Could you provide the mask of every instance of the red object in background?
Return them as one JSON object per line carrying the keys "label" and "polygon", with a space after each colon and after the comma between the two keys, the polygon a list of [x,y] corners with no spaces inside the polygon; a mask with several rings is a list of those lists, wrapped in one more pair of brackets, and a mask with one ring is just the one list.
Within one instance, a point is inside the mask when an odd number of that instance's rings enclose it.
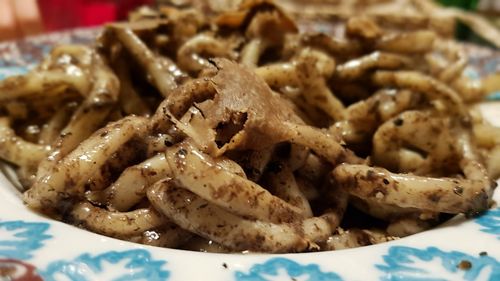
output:
{"label": "red object in background", "polygon": [[100,25],[109,22],[126,19],[129,11],[139,6],[152,4],[154,0],[66,0],[38,0],[39,5],[46,31],[50,31],[78,27]]}

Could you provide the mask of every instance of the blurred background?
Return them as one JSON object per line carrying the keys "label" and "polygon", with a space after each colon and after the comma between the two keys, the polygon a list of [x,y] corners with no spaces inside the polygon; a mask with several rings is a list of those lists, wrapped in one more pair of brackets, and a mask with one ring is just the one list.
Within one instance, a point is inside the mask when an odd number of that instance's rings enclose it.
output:
{"label": "blurred background", "polygon": [[37,0],[43,21],[45,31],[51,31],[76,27],[101,25],[102,24],[108,22],[126,19],[130,11],[142,5],[153,5],[155,1],[151,0],[63,0]]}
{"label": "blurred background", "polygon": [[[97,26],[107,22],[125,20],[131,10],[143,5],[191,5],[200,6],[213,11],[222,10],[237,6],[243,0],[103,0],[0,0],[0,40],[10,40],[42,33],[79,27]],[[277,0],[274,2],[280,2],[289,10],[298,14],[308,12],[312,14],[319,12],[328,12],[337,13],[348,6],[352,9],[361,9],[375,3],[387,3],[393,7],[398,2],[407,2],[409,1],[386,0]],[[440,0],[435,2],[445,6],[451,6],[477,13],[487,19],[496,26],[500,28],[500,0]],[[459,39],[471,41],[478,41],[477,37],[464,25],[459,24],[456,29],[456,35]]]}

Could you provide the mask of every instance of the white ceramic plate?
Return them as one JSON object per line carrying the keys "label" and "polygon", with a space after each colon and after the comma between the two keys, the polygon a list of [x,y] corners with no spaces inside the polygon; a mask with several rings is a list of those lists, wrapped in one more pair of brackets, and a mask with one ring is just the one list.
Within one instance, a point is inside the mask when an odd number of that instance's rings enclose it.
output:
{"label": "white ceramic plate", "polygon": [[[232,280],[239,281],[296,280],[310,281],[325,280],[500,280],[500,208],[492,209],[478,218],[466,219],[459,215],[438,228],[395,241],[361,248],[331,252],[273,255],[211,254],[150,247],[118,240],[91,233],[63,223],[46,218],[27,209],[23,204],[19,193],[5,176],[0,173],[0,280],[153,280]],[[11,61],[17,49],[0,45],[0,76],[25,71]],[[486,117],[500,127],[500,102],[491,102],[480,105]],[[44,49],[47,45],[44,40],[33,41]],[[470,262],[470,269],[462,269],[457,265]],[[496,201],[500,200],[500,189],[495,192]],[[73,37],[67,41],[76,41]]]}

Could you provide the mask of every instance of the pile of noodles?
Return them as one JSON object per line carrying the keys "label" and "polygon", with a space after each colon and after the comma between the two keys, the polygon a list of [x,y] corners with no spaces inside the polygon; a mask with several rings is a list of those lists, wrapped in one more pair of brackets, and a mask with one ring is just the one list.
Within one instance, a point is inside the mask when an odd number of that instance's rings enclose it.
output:
{"label": "pile of noodles", "polygon": [[350,248],[387,241],[429,229],[455,214],[473,215],[488,209],[500,168],[499,130],[485,122],[472,105],[484,96],[481,85],[463,75],[468,59],[460,44],[425,26],[383,25],[370,15],[352,16],[342,20],[343,32],[335,37],[320,33],[301,33],[293,19],[270,1],[245,1],[238,9],[208,16],[195,9],[162,8],[158,11],[147,10],[134,14],[130,22],[107,25],[92,47],[73,45],[57,46],[32,72],[0,81],[0,158],[14,165],[24,189],[23,199],[28,207],[52,217],[104,235],[155,246],[208,251],[298,252]]}

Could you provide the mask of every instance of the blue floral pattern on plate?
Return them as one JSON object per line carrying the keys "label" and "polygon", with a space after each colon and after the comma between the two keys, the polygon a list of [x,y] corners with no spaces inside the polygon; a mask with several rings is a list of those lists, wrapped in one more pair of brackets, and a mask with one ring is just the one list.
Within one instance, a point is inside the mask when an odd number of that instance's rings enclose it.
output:
{"label": "blue floral pattern on plate", "polygon": [[284,258],[273,258],[262,264],[257,264],[251,267],[248,274],[239,271],[234,274],[237,281],[261,281],[284,280],[319,281],[338,281],[343,280],[336,273],[330,272],[322,272],[317,264],[312,264],[302,265],[292,260]]}
{"label": "blue floral pattern on plate", "polygon": [[[500,263],[495,259],[486,255],[472,256],[468,254],[456,251],[446,252],[434,247],[430,247],[426,249],[420,249],[403,246],[394,246],[389,249],[388,254],[383,257],[385,264],[375,266],[386,274],[380,278],[384,281],[434,281],[457,280],[500,280]],[[470,265],[470,268],[460,268],[460,264]],[[441,266],[435,266],[437,262]]]}
{"label": "blue floral pattern on plate", "polygon": [[493,234],[500,240],[500,208],[496,208],[488,211],[476,219],[476,222],[482,226],[483,227],[480,231]]}
{"label": "blue floral pattern on plate", "polygon": [[44,245],[44,241],[51,238],[51,235],[46,234],[50,226],[48,223],[38,222],[12,221],[0,221],[0,257],[12,258],[25,260],[32,258],[32,252],[40,248]]}
{"label": "blue floral pattern on plate", "polygon": [[166,262],[161,260],[153,260],[149,251],[141,249],[135,249],[121,252],[111,251],[94,256],[88,253],[83,254],[72,260],[67,261],[63,260],[50,263],[44,271],[40,271],[40,273],[46,281],[64,280],[85,281],[103,280],[123,281],[136,280],[153,281],[168,280],[170,273],[163,268]]}
{"label": "blue floral pattern on plate", "polygon": [[500,91],[496,91],[498,92],[495,92],[491,94],[486,98],[489,100],[500,100]]}
{"label": "blue floral pattern on plate", "polygon": [[27,67],[19,66],[13,66],[9,67],[0,67],[0,80],[2,80],[7,77],[15,75],[19,75],[24,74],[28,71],[28,68]]}

